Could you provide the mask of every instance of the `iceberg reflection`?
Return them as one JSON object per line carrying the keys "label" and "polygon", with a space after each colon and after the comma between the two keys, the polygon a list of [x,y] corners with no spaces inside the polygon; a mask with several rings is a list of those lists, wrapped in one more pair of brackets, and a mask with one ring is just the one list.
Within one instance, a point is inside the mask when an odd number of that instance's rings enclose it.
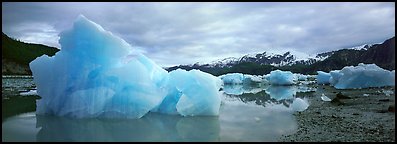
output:
{"label": "iceberg reflection", "polygon": [[185,117],[174,115],[167,115],[155,113],[149,113],[140,119],[70,119],[61,117],[37,115],[37,120],[36,127],[41,127],[41,129],[37,135],[37,141],[118,141],[219,141],[220,125],[218,116],[207,116]]}
{"label": "iceberg reflection", "polygon": [[257,105],[261,105],[268,108],[273,109],[283,109],[289,111],[302,111],[308,108],[309,104],[305,98],[299,98],[303,95],[297,97],[298,92],[299,93],[306,95],[308,94],[305,92],[312,92],[316,91],[316,88],[305,86],[307,85],[294,85],[290,86],[266,85],[259,87],[253,87],[249,88],[249,86],[239,85],[225,85],[224,87],[225,97],[236,98],[245,103],[254,103]]}
{"label": "iceberg reflection", "polygon": [[251,93],[255,94],[259,92],[263,91],[263,87],[254,86],[250,85],[233,84],[226,84],[223,86],[223,90],[226,94],[235,95],[240,95],[246,93]]}

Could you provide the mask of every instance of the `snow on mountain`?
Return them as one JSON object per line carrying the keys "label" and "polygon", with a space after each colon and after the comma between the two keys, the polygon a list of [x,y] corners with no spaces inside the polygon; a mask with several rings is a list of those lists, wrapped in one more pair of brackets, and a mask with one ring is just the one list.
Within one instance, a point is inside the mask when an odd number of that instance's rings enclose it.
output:
{"label": "snow on mountain", "polygon": [[[212,67],[231,67],[234,65],[245,62],[251,62],[263,65],[270,65],[278,67],[282,66],[298,64],[310,65],[316,62],[325,60],[326,59],[332,55],[333,55],[335,51],[321,53],[316,55],[307,55],[300,53],[294,53],[294,54],[288,51],[283,54],[268,53],[266,52],[254,54],[247,54],[239,58],[231,57],[226,58],[213,61],[209,63],[203,64],[205,63],[197,63],[189,65],[187,66],[191,66],[195,65],[197,66]],[[348,48],[342,48],[342,49],[365,50],[376,44],[362,44],[364,45],[360,45]]]}
{"label": "snow on mountain", "polygon": [[366,50],[373,45],[375,44],[364,44],[362,45],[356,46],[349,48],[344,48],[347,49],[361,50]]}

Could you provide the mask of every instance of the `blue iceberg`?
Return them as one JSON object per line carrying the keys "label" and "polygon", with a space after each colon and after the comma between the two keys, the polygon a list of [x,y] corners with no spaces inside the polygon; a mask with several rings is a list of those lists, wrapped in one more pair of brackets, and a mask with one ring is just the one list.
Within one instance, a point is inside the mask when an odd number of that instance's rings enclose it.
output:
{"label": "blue iceberg", "polygon": [[361,63],[357,65],[359,66],[347,66],[340,70],[331,71],[331,76],[332,76],[330,80],[331,84],[332,85],[337,89],[356,89],[373,87],[394,86],[395,84],[395,71],[389,71],[381,68],[375,64],[365,64]]}
{"label": "blue iceberg", "polygon": [[227,73],[229,74],[226,74],[219,76],[220,80],[221,78],[224,84],[243,84],[244,79],[244,75],[241,73]]}
{"label": "blue iceberg", "polygon": [[271,71],[269,77],[268,75],[268,79],[271,85],[293,85],[294,83],[294,76],[292,72],[288,71],[274,70],[275,71]]}
{"label": "blue iceberg", "polygon": [[62,49],[52,57],[45,55],[37,58],[29,64],[32,71],[38,94],[42,98],[37,101],[37,106],[36,113],[42,115],[46,114],[79,118],[99,117],[114,118],[140,118],[150,111],[172,114],[179,114],[184,116],[197,115],[219,115],[221,79],[198,70],[185,71],[183,70],[176,70],[169,73],[158,65],[135,49],[122,39],[105,30],[99,25],[81,15],[76,19],[72,29],[61,32],[59,42]]}
{"label": "blue iceberg", "polygon": [[219,76],[219,77],[223,82],[223,83],[227,85],[228,84],[245,84],[243,85],[257,84],[263,82],[262,76],[254,75],[245,74],[239,73],[230,73]]}
{"label": "blue iceberg", "polygon": [[328,84],[330,83],[330,79],[331,77],[330,73],[328,73],[321,71],[317,71],[318,75],[316,77],[318,85],[319,84]]}

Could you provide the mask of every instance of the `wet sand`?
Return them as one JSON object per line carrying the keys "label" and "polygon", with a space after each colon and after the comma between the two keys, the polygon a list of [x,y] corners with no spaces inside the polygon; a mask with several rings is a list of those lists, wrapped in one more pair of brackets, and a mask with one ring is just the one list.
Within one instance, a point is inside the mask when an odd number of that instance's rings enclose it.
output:
{"label": "wet sand", "polygon": [[[294,113],[298,123],[298,130],[293,134],[282,136],[278,141],[287,142],[360,142],[395,142],[395,109],[389,106],[395,106],[395,87],[377,88],[350,90],[338,90],[328,86],[319,86],[319,87],[313,96],[307,97],[310,105],[306,111]],[[336,102],[324,101],[321,98],[321,94],[323,93],[332,100],[333,100],[340,91],[342,95],[349,97],[351,99],[340,99]],[[385,90],[394,92],[388,96],[388,95],[382,92]]]}

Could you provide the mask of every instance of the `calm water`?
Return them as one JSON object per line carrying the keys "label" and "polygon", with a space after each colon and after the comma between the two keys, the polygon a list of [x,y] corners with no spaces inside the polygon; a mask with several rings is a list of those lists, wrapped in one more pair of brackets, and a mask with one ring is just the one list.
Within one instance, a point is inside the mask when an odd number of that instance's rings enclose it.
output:
{"label": "calm water", "polygon": [[[292,113],[298,110],[303,110],[308,107],[301,106],[302,104],[296,105],[295,100],[310,96],[315,89],[310,88],[303,86],[253,86],[229,85],[224,87],[224,93],[219,116],[204,116],[186,117],[154,113],[150,113],[139,119],[74,119],[50,116],[36,116],[32,106],[28,107],[18,108],[24,105],[31,105],[35,103],[33,96],[13,96],[3,101],[2,141],[277,141],[280,136],[292,133],[297,130],[297,123]],[[23,109],[18,111],[11,110],[4,106],[18,105],[17,109]],[[22,101],[19,99],[25,99],[22,104],[14,102]],[[5,116],[5,113],[12,113]]]}

